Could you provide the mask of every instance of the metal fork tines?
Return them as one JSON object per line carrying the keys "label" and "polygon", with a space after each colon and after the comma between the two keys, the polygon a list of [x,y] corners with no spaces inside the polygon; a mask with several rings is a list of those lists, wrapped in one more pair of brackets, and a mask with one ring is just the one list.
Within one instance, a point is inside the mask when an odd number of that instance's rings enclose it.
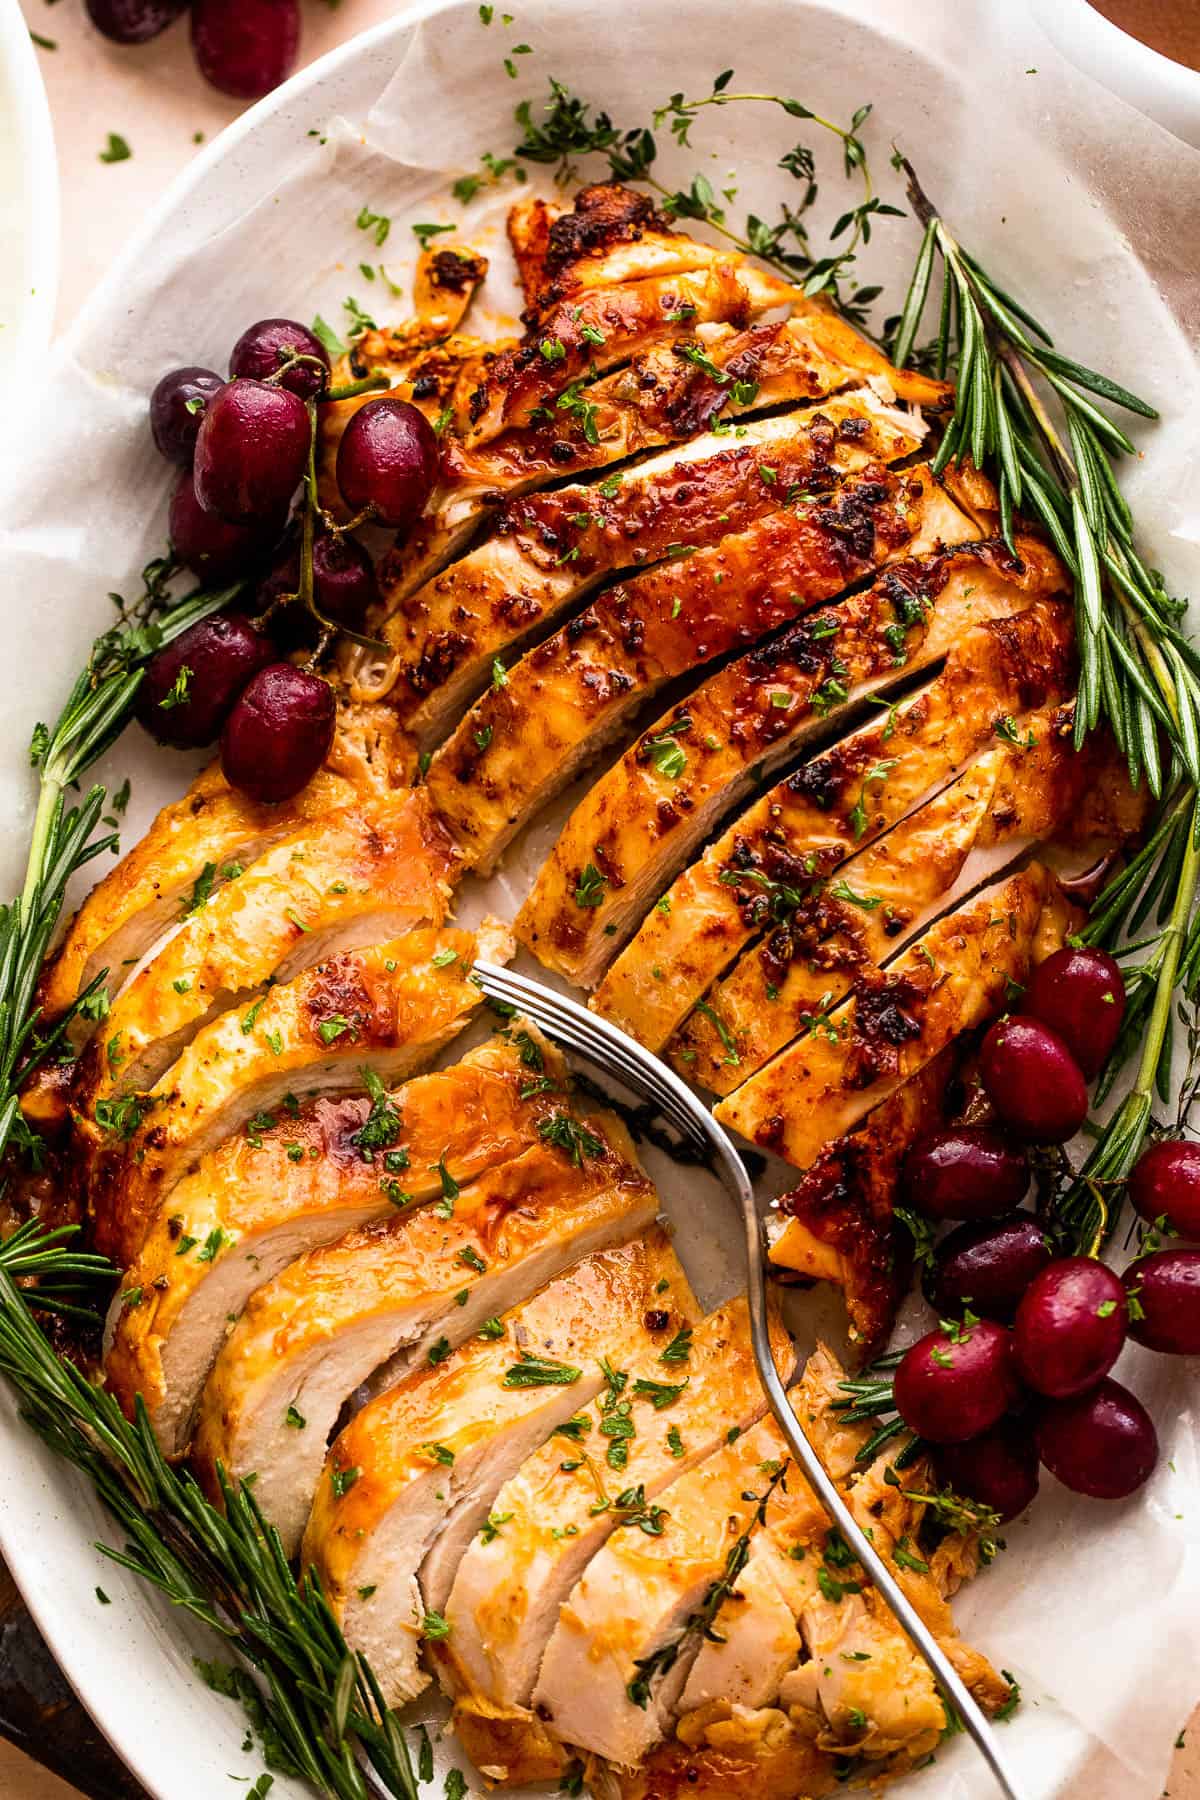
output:
{"label": "metal fork tines", "polygon": [[994,1730],[938,1642],[856,1520],[849,1504],[830,1478],[789,1403],[771,1353],[767,1299],[764,1233],[749,1178],[730,1138],[687,1084],[632,1038],[582,1006],[530,980],[484,962],[476,962],[473,971],[486,997],[518,1009],[563,1047],[582,1056],[654,1105],[691,1147],[701,1150],[739,1207],[743,1224],[752,1342],[758,1373],[775,1419],[808,1482],[874,1586],[932,1671],[946,1703],[953,1707],[1008,1800],[1023,1800],[1022,1792],[1007,1766]]}

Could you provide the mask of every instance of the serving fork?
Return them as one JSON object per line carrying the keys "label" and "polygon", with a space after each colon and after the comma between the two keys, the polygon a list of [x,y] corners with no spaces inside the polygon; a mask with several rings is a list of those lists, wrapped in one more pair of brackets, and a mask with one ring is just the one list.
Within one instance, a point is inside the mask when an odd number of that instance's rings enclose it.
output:
{"label": "serving fork", "polygon": [[748,1175],[730,1137],[683,1080],[623,1031],[576,1003],[527,978],[479,960],[472,971],[486,998],[520,1012],[557,1042],[649,1101],[689,1148],[713,1169],[739,1208],[743,1223],[751,1336],[757,1370],[774,1417],[809,1484],[880,1595],[928,1665],[946,1702],[953,1706],[1007,1800],[1025,1800],[1021,1789],[1008,1767],[993,1728],[934,1636],[860,1526],[821,1461],[789,1402],[772,1357],[768,1326],[764,1230]]}

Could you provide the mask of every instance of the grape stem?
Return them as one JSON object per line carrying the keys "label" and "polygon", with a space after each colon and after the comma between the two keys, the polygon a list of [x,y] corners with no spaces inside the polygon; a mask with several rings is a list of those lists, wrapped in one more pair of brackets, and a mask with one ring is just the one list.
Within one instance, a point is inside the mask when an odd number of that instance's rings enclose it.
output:
{"label": "grape stem", "polygon": [[382,391],[390,388],[391,384],[387,376],[379,374],[366,377],[353,383],[327,390],[319,396],[320,403],[325,404],[350,399],[366,393]]}

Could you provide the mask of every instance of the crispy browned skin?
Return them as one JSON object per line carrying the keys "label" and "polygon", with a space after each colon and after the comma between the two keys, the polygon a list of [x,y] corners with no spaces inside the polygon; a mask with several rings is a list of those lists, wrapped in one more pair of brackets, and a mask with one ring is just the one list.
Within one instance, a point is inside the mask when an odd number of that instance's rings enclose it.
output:
{"label": "crispy browned skin", "polygon": [[[917,798],[930,781],[875,782],[866,795],[873,823],[850,817],[869,767],[883,759],[891,766],[910,736],[917,746],[929,717],[965,713],[945,773],[972,748],[967,726],[996,695],[984,731],[999,714],[1063,694],[1072,675],[1070,602],[1029,604],[1065,582],[1059,565],[1022,540],[1027,560],[1017,565],[1002,545],[967,544],[945,554],[893,564],[868,592],[821,611],[724,670],[654,723],[579,802],[517,919],[517,933],[544,964],[590,987],[642,918],[641,930],[599,989],[595,1006],[657,1050],[744,941],[752,922],[733,879],[739,869],[769,875],[761,856],[780,863],[774,878],[788,880],[787,860],[801,845],[798,808],[825,847],[851,849]],[[903,708],[904,731],[884,712],[875,731],[858,733],[762,797],[668,890],[664,909],[646,911],[718,819],[763,775],[861,692],[911,675],[949,650],[956,659],[933,698]],[[575,898],[582,870],[590,862],[606,877],[598,903],[582,908]],[[672,737],[679,751],[665,768],[661,745]],[[969,628],[1012,613],[982,637]]]}
{"label": "crispy browned skin", "polygon": [[847,998],[831,1010],[824,1022],[796,1039],[719,1104],[714,1113],[721,1122],[802,1169],[811,1166],[831,1138],[843,1134],[962,1033],[980,1025],[1002,1008],[1010,981],[1024,983],[1032,966],[1061,945],[1077,919],[1047,867],[1032,862],[1024,870],[987,888],[938,921],[890,964],[860,970]]}
{"label": "crispy browned skin", "polygon": [[[1069,839],[1090,790],[1126,794],[1139,814],[1142,796],[1131,791],[1124,761],[1106,732],[1094,733],[1081,752],[1073,748],[1074,704],[994,719],[1002,728],[966,771],[843,866],[837,882],[827,872],[830,845],[821,829],[808,849],[800,832],[793,840],[787,906],[777,906],[775,922],[708,992],[706,1012],[693,1012],[669,1044],[670,1057],[691,1079],[723,1095],[742,1082],[816,1016],[829,1011],[861,970],[894,953],[946,900],[958,878],[984,880],[1040,841]],[[745,905],[756,908],[763,891],[752,881],[741,887]],[[812,855],[815,879],[804,877],[805,858]],[[1109,843],[1120,844],[1131,834],[1118,831]]]}
{"label": "crispy browned skin", "polygon": [[894,1209],[904,1155],[920,1135],[944,1123],[947,1092],[955,1068],[956,1052],[949,1048],[875,1110],[854,1133],[828,1146],[796,1185],[773,1204],[784,1225],[772,1242],[769,1260],[779,1268],[813,1279],[830,1281],[842,1289],[852,1334],[869,1358],[887,1339],[912,1275],[912,1237],[895,1222]]}
{"label": "crispy browned skin", "polygon": [[686,336],[694,325],[720,319],[745,324],[758,314],[801,298],[795,286],[751,264],[737,252],[719,251],[672,229],[647,198],[611,183],[580,191],[572,213],[559,216],[542,232],[545,216],[540,214],[525,244],[519,204],[514,223],[524,278],[535,287],[524,342],[500,357],[471,396],[465,441],[470,445],[489,441],[509,426],[527,424],[531,413],[580,377],[636,355],[652,341]]}
{"label": "crispy browned skin", "polygon": [[471,709],[430,767],[430,796],[459,841],[469,865],[486,872],[522,823],[607,742],[641,697],[648,697],[667,681],[760,637],[925,539],[967,524],[922,467],[905,472],[872,468],[846,479],[825,499],[782,507],[721,544],[612,587],[547,641],[533,650]]}
{"label": "crispy browned skin", "polygon": [[509,662],[514,652],[607,577],[629,567],[640,569],[737,533],[777,506],[788,493],[829,491],[839,477],[875,461],[891,463],[919,448],[923,429],[894,408],[883,406],[867,388],[830,399],[823,408],[797,411],[742,427],[739,435],[708,433],[596,485],[582,483],[509,500],[498,510],[490,537],[430,579],[396,608],[383,630],[401,665],[388,698],[423,745],[437,740],[488,680],[497,653]]}

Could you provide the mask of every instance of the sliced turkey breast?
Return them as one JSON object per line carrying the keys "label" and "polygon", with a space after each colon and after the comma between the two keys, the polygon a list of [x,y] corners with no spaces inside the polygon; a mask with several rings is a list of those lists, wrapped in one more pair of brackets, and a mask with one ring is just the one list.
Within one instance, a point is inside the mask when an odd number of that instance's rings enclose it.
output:
{"label": "sliced turkey breast", "polygon": [[[187,911],[196,883],[207,869],[210,892],[229,878],[228,870],[251,863],[264,849],[296,830],[307,819],[320,819],[355,799],[350,783],[323,770],[291,801],[279,806],[262,806],[231,790],[215,763],[200,774],[185,794],[162,809],[143,838],[96,884],[68,926],[61,946],[44,971],[39,992],[47,1016],[57,1016],[103,971],[110,1002],[122,990],[140,957]],[[88,1021],[81,1021],[77,1038],[81,1038]]]}
{"label": "sliced turkey breast", "polygon": [[[595,1554],[618,1527],[655,1531],[661,1528],[655,1501],[663,1489],[722,1445],[730,1434],[746,1430],[763,1416],[767,1405],[755,1370],[746,1302],[740,1297],[698,1323],[677,1362],[663,1363],[655,1353],[611,1372],[597,1400],[522,1465],[497,1496],[493,1515],[504,1520],[502,1529],[486,1531],[472,1542],[455,1571],[439,1542],[422,1568],[421,1585],[427,1606],[443,1612],[451,1629],[438,1665],[445,1686],[457,1697],[456,1725],[475,1761],[490,1766],[497,1760],[488,1727],[499,1712],[527,1710],[546,1645],[557,1624],[559,1608]],[[790,1378],[795,1356],[785,1331],[777,1324],[774,1349],[783,1380]]]}
{"label": "sliced turkey breast", "polygon": [[618,569],[650,566],[739,531],[795,489],[820,491],[842,474],[873,461],[889,463],[915,450],[926,432],[922,421],[881,403],[870,389],[859,389],[811,409],[746,424],[736,435],[707,433],[643,462],[599,485],[573,484],[546,494],[511,500],[497,513],[489,540],[442,571],[398,607],[383,632],[402,662],[390,699],[422,746],[433,745],[492,676],[496,657],[510,661],[532,636]]}
{"label": "sliced turkey breast", "polygon": [[1048,868],[1033,862],[1025,870],[988,888],[935,924],[911,947],[881,969],[865,969],[855,981],[852,996],[819,1017],[807,1034],[779,1053],[714,1110],[721,1122],[800,1168],[809,1167],[827,1143],[850,1130],[871,1109],[957,1037],[1002,1009],[1010,982],[1023,983],[1034,963],[1058,948],[1075,925],[1074,912]]}
{"label": "sliced turkey breast", "polygon": [[511,956],[512,934],[499,920],[486,919],[477,933],[425,927],[375,947],[345,952],[286,983],[274,985],[245,1011],[226,1012],[200,1031],[174,1065],[142,1101],[142,1121],[124,1151],[124,1209],[152,1214],[189,1167],[225,1139],[241,1130],[256,1137],[276,1122],[272,1115],[287,1094],[301,1087],[306,1099],[363,1090],[365,1069],[390,1086],[429,1062],[463,1028],[484,998],[470,974],[476,954],[503,963]]}
{"label": "sliced turkey breast", "polygon": [[[869,591],[814,613],[776,640],[728,666],[649,727],[575,807],[517,920],[517,933],[545,965],[591,987],[663,888],[725,814],[777,765],[865,697],[952,654],[934,689],[883,714],[759,800],[731,826],[643,923],[626,962],[618,958],[595,1004],[658,1049],[676,1023],[737,948],[747,899],[728,883],[757,842],[787,851],[809,817],[814,831],[852,849],[940,783],[986,739],[997,717],[1064,697],[1073,676],[1071,601],[1037,600],[1042,584],[1063,585],[1062,567],[1043,554],[1016,569],[1003,547],[973,545],[891,567]],[[591,864],[605,879],[579,903],[580,872]],[[889,778],[866,779],[882,763]],[[729,948],[719,927],[727,914]]]}
{"label": "sliced turkey breast", "polygon": [[[825,843],[790,845],[801,869],[811,857],[812,879],[763,885],[761,893],[772,902],[773,924],[759,943],[747,948],[669,1043],[667,1055],[689,1078],[719,1094],[728,1094],[792,1039],[837,1005],[866,966],[887,961],[958,900],[995,878],[1040,840],[1054,837],[1079,809],[1090,783],[1128,781],[1123,759],[1110,740],[1099,734],[1078,754],[1073,747],[1073,705],[1004,719],[1000,746],[982,755],[961,775],[865,848],[825,874]],[[748,882],[742,892],[759,897]]]}
{"label": "sliced turkey breast", "polygon": [[[711,430],[730,431],[734,419],[762,408],[819,399],[866,380],[881,399],[935,407],[944,404],[951,389],[916,373],[893,369],[877,349],[832,313],[815,307],[799,316],[740,327],[724,323],[699,326],[693,347],[657,342],[627,364],[587,385],[586,406],[543,409],[526,425],[469,450],[455,437],[443,443],[439,483],[421,520],[384,558],[378,570],[385,613],[403,605],[408,662],[414,665],[420,640],[420,680],[432,703],[443,669],[452,669],[460,654],[453,630],[424,632],[420,607],[407,598],[462,546],[501,496],[521,494],[554,480],[604,468],[637,454]],[[352,659],[355,680],[374,695],[387,691],[397,671],[380,667],[369,652]],[[442,388],[439,406],[450,398]]]}
{"label": "sliced turkey breast", "polygon": [[456,854],[421,789],[401,791],[389,801],[348,809],[301,826],[214,893],[202,882],[192,896],[183,925],[129,983],[81,1061],[79,1088],[87,1112],[152,1086],[211,1017],[257,992],[271,978],[281,982],[337,952],[393,937],[415,926],[444,920],[456,867]]}
{"label": "sliced turkey breast", "polygon": [[591,371],[604,372],[657,344],[694,342],[696,328],[704,323],[733,321],[743,326],[763,314],[798,301],[798,289],[734,252],[721,251],[706,267],[671,275],[627,279],[613,287],[591,289],[577,300],[548,305],[519,346],[504,352],[493,362],[468,403],[469,420],[461,435],[468,448],[491,442],[507,429],[528,425],[539,409],[580,413],[582,424],[589,401],[584,382]]}
{"label": "sliced turkey breast", "polygon": [[505,1522],[492,1513],[497,1493],[519,1465],[607,1385],[602,1359],[621,1368],[649,1353],[661,1355],[698,1316],[698,1307],[664,1234],[656,1227],[625,1246],[591,1255],[456,1352],[412,1374],[363,1408],[339,1435],[321,1479],[304,1543],[304,1562],[315,1569],[349,1642],[368,1656],[389,1704],[398,1704],[422,1690],[429,1678],[419,1665],[422,1635],[445,1642],[445,1620],[426,1606],[416,1579],[423,1558],[439,1533],[460,1555],[481,1529],[502,1530]]}
{"label": "sliced turkey breast", "polygon": [[[661,1800],[685,1794],[728,1795],[720,1775],[735,1766],[748,1790],[778,1800],[827,1792],[834,1779],[834,1754],[844,1783],[848,1768],[865,1779],[886,1764],[888,1776],[913,1766],[945,1727],[945,1714],[924,1664],[876,1596],[803,1482],[790,1469],[748,1545],[745,1569],[721,1605],[690,1671],[670,1738],[636,1771],[603,1770],[594,1782],[596,1793],[626,1800]],[[978,1535],[953,1532],[932,1552],[920,1542],[930,1509],[923,1498],[936,1488],[923,1461],[896,1478],[890,1450],[867,1466],[861,1459],[872,1425],[847,1425],[841,1413],[843,1371],[829,1351],[818,1345],[791,1397],[830,1474],[982,1705],[993,1713],[1012,1697],[1009,1685],[957,1633],[945,1596],[979,1565]],[[777,1661],[790,1618],[800,1636],[790,1669]]]}
{"label": "sliced turkey breast", "polygon": [[[235,1478],[256,1475],[255,1497],[291,1552],[299,1543],[332,1431],[347,1399],[385,1363],[392,1378],[427,1355],[437,1358],[583,1255],[628,1240],[648,1228],[657,1213],[657,1195],[638,1165],[629,1136],[614,1116],[577,1120],[563,1108],[542,1124],[544,1142],[460,1192],[448,1180],[441,1205],[362,1226],[336,1243],[310,1251],[253,1294],[218,1357],[202,1396],[193,1456],[211,1483],[218,1462]],[[306,1421],[301,1429],[288,1423],[295,1413]]]}
{"label": "sliced turkey breast", "polygon": [[559,1620],[547,1646],[533,1698],[534,1711],[557,1739],[623,1766],[635,1765],[665,1734],[703,1639],[703,1621],[758,1528],[760,1511],[783,1464],[780,1458],[782,1439],[773,1421],[762,1421],[662,1492],[658,1534],[627,1527],[616,1531],[592,1561],[560,1609]]}
{"label": "sliced turkey breast", "polygon": [[793,1189],[776,1199],[768,1226],[770,1262],[781,1271],[790,1271],[809,1281],[827,1281],[841,1289],[849,1320],[849,1336],[868,1357],[880,1350],[890,1334],[912,1275],[913,1235],[898,1223],[894,1212],[905,1155],[919,1137],[945,1124],[947,1094],[956,1066],[956,1049],[951,1045],[867,1115],[854,1132],[827,1145]]}
{"label": "sliced turkey breast", "polygon": [[531,651],[475,704],[431,765],[427,779],[431,797],[455,834],[470,866],[486,873],[520,826],[608,743],[630,713],[671,679],[765,635],[819,600],[828,598],[881,564],[969,534],[973,525],[922,467],[902,473],[875,467],[844,479],[828,497],[785,505],[733,537],[607,590],[556,634]]}
{"label": "sliced turkey breast", "polygon": [[102,1217],[104,1242],[115,1238],[129,1270],[108,1322],[107,1382],[128,1412],[139,1394],[164,1451],[174,1456],[186,1449],[194,1410],[221,1343],[251,1294],[307,1251],[332,1242],[372,1219],[392,1217],[397,1204],[416,1205],[443,1195],[443,1174],[463,1186],[539,1144],[539,1127],[562,1110],[569,1080],[563,1059],[536,1030],[519,1024],[442,1071],[415,1078],[391,1094],[378,1084],[373,1097],[303,1105],[287,1095],[276,1122],[254,1136],[229,1138],[176,1187],[143,1236],[129,1215]]}

